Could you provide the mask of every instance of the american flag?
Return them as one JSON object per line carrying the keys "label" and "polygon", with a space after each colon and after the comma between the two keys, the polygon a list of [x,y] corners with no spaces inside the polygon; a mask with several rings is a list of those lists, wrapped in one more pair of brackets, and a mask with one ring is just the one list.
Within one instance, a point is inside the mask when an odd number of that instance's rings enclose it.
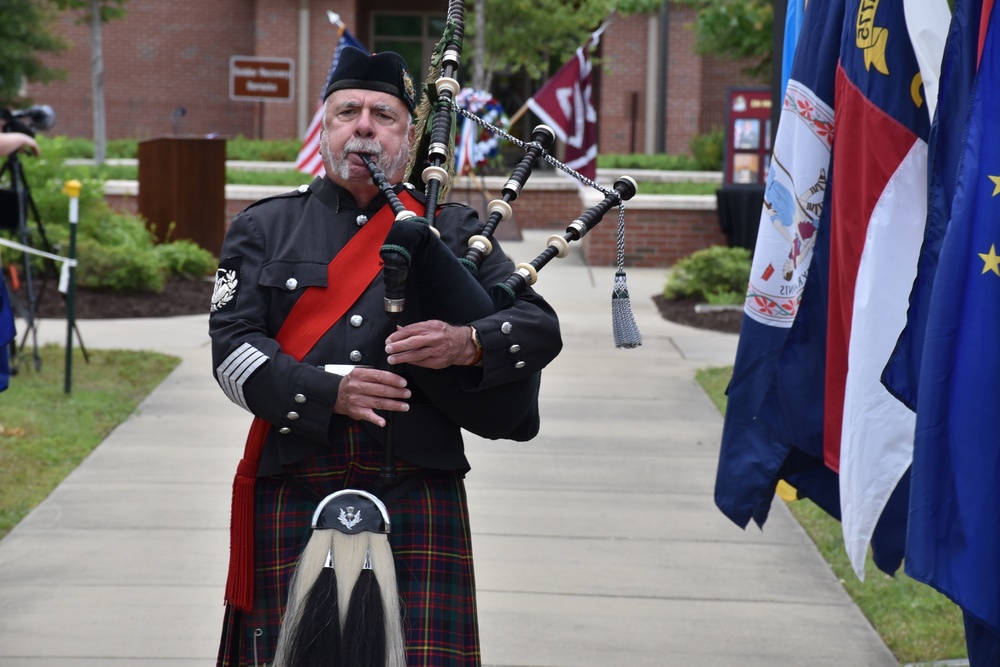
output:
{"label": "american flag", "polygon": [[331,21],[335,22],[338,26],[338,40],[329,70],[320,94],[319,104],[306,132],[303,145],[298,154],[295,165],[297,170],[315,176],[321,175],[324,169],[319,151],[322,120],[323,114],[323,94],[328,87],[340,55],[345,46],[352,46],[360,49],[366,50],[338,18],[331,17]]}

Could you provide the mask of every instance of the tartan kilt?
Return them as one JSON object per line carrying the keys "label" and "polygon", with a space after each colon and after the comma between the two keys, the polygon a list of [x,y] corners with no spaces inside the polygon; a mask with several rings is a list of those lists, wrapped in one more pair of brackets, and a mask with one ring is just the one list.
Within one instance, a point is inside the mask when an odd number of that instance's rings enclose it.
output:
{"label": "tartan kilt", "polygon": [[[388,504],[391,527],[390,539],[401,603],[408,667],[479,667],[480,657],[471,538],[464,482],[459,473],[443,472],[426,477],[403,496]],[[290,582],[299,557],[310,536],[312,516],[320,498],[347,487],[373,491],[381,463],[381,446],[356,425],[350,426],[328,452],[285,468],[301,484],[274,477],[257,478],[255,488],[255,560],[254,609],[248,613],[226,606],[218,660],[218,667],[261,667],[272,663]],[[403,461],[397,461],[401,477],[418,469]]]}

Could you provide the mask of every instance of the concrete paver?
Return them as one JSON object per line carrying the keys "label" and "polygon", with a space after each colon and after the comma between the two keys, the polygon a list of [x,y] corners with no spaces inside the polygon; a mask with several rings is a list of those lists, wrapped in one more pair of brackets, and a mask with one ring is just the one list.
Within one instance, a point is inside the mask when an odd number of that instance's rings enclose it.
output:
{"label": "concrete paver", "polygon": [[[467,479],[473,528],[484,664],[500,667],[677,666],[748,667],[783,665],[888,667],[898,665],[786,509],[777,501],[764,531],[737,529],[714,506],[712,496],[722,419],[692,377],[698,368],[732,363],[737,337],[692,329],[661,320],[649,296],[663,289],[664,270],[628,270],[632,306],[645,343],[632,351],[614,349],[609,316],[613,269],[585,267],[575,253],[544,268],[537,287],[559,311],[566,347],[542,377],[542,433],[529,444],[467,438],[472,470]],[[150,349],[180,356],[182,364],[34,511],[0,543],[0,667],[88,667],[99,664],[176,667],[211,664],[217,648],[227,561],[230,486],[250,416],[228,402],[211,377],[206,317],[79,322],[87,347]],[[545,235],[527,232],[523,243],[504,243],[516,261],[528,261],[542,249]],[[43,321],[42,338],[64,343],[65,322]]]}

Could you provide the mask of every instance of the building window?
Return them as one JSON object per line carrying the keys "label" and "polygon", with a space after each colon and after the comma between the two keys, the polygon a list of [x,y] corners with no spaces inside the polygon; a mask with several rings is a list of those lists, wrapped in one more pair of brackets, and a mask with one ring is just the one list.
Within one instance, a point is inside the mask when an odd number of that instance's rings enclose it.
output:
{"label": "building window", "polygon": [[432,52],[443,33],[446,21],[439,14],[403,13],[374,13],[373,18],[373,52],[395,51],[405,59],[417,82],[422,81],[429,66]]}

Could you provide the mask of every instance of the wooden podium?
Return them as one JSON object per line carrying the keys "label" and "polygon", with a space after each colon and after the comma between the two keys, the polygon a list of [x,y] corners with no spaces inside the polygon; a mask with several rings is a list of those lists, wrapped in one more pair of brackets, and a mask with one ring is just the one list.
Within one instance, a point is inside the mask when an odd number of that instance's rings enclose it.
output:
{"label": "wooden podium", "polygon": [[226,178],[226,143],[224,139],[173,137],[163,137],[140,142],[138,148],[138,212],[150,223],[159,241],[189,239],[218,257],[220,253],[226,224],[225,182]]}

